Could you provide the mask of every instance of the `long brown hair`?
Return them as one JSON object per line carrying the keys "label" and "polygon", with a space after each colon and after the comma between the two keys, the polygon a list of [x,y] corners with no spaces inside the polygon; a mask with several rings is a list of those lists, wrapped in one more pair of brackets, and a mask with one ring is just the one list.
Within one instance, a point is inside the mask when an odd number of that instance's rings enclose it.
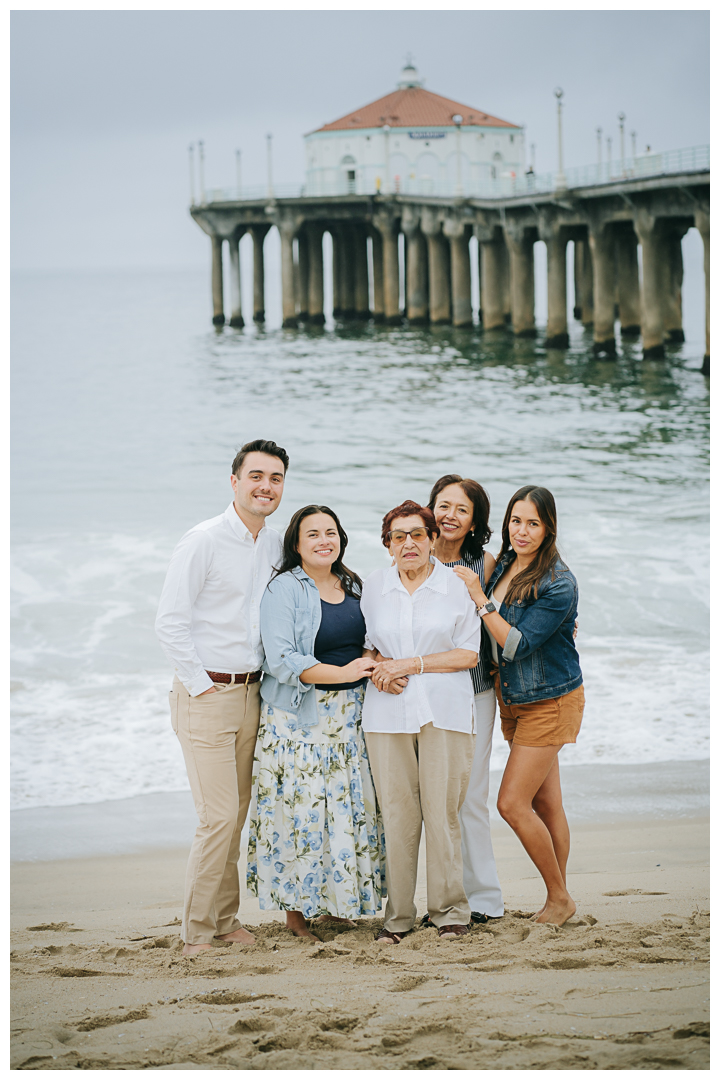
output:
{"label": "long brown hair", "polygon": [[324,514],[329,516],[335,521],[340,541],[340,549],[338,557],[332,565],[332,572],[339,578],[344,591],[351,596],[360,597],[362,590],[362,581],[360,577],[344,565],[342,561],[348,542],[348,537],[341,525],[337,514],[327,506],[312,504],[299,509],[293,516],[285,532],[283,542],[283,556],[281,564],[272,577],[278,576],[302,565],[302,561],[298,549],[300,524],[305,518],[315,514]]}
{"label": "long brown hair", "polygon": [[436,481],[431,491],[428,507],[434,512],[436,503],[444,489],[451,485],[456,484],[460,486],[471,503],[473,508],[473,529],[464,537],[461,549],[461,556],[478,559],[482,555],[484,547],[490,541],[491,531],[488,524],[490,512],[490,501],[483,487],[476,481],[472,479],[466,479],[458,474],[447,474]]}
{"label": "long brown hair", "polygon": [[556,545],[557,533],[557,515],[554,497],[548,489],[532,485],[526,485],[518,490],[510,499],[502,525],[502,547],[498,557],[498,563],[509,551],[516,557],[509,538],[509,524],[515,504],[519,501],[530,500],[536,508],[539,517],[546,529],[546,534],[530,566],[515,576],[510,583],[505,598],[505,603],[522,601],[533,595],[536,599],[539,581],[549,572],[553,581],[556,569],[562,571],[568,570],[560,556]]}

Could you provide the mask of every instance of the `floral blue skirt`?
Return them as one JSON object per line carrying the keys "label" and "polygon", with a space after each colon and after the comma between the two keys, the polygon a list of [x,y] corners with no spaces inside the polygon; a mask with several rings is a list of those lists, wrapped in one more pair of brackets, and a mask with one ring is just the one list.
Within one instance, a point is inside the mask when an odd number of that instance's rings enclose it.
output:
{"label": "floral blue skirt", "polygon": [[263,702],[254,762],[252,800],[250,811],[247,880],[249,891],[258,897],[261,909],[298,910],[307,918],[326,913],[345,918],[379,914],[384,894],[384,834],[360,723],[364,687],[346,690],[316,691],[320,723],[316,727],[292,731],[286,723],[293,715]]}

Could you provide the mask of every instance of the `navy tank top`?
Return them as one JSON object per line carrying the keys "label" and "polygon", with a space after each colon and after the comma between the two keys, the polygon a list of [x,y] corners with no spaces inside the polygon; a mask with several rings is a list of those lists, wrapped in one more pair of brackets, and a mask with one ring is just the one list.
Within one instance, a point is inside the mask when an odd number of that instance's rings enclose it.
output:
{"label": "navy tank top", "polygon": [[[358,598],[347,594],[341,604],[334,604],[321,600],[322,618],[315,640],[314,655],[320,663],[343,666],[362,655],[366,633],[365,622]],[[315,684],[318,690],[337,690],[354,688],[364,684],[364,678],[353,682],[329,684]]]}

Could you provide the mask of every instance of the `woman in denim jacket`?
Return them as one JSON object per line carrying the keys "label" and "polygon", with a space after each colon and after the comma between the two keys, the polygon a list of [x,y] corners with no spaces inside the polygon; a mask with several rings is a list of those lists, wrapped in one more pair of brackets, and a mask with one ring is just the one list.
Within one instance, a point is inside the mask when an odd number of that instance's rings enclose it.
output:
{"label": "woman in denim jacket", "polygon": [[295,513],[284,536],[283,563],[264,593],[260,608],[260,625],[265,657],[261,687],[262,708],[254,762],[247,877],[249,889],[259,898],[261,910],[285,910],[287,926],[298,936],[313,936],[305,921],[311,917],[348,923],[354,917],[379,913],[384,892],[384,844],[381,822],[360,722],[366,678],[376,663],[363,655],[366,628],[359,602],[362,581],[342,561],[348,539],[332,509],[312,504]]}
{"label": "woman in denim jacket", "polygon": [[578,596],[577,581],[556,551],[557,519],[553,495],[545,488],[528,485],[516,492],[509,502],[502,528],[502,547],[486,593],[472,571],[459,565],[453,571],[465,581],[491,638],[496,688],[503,733],[511,748],[498,797],[498,812],[512,827],[543,877],[547,890],[546,903],[535,917],[537,921],[563,925],[577,909],[566,888],[566,868],[570,845],[569,830],[562,803],[558,758],[562,745],[576,742],[584,709],[582,674],[574,641]]}

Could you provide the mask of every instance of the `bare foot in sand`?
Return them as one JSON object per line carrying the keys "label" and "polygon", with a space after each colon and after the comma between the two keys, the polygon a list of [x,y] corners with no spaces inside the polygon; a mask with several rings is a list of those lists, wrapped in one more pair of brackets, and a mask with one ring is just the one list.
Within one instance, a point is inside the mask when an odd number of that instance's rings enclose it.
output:
{"label": "bare foot in sand", "polygon": [[195,955],[201,952],[204,952],[212,948],[211,944],[202,943],[200,944],[185,944],[182,953],[185,956]]}
{"label": "bare foot in sand", "polygon": [[216,936],[216,940],[230,942],[235,942],[246,945],[255,944],[255,937],[244,928],[240,927],[228,934]]}
{"label": "bare foot in sand", "polygon": [[320,924],[323,923],[332,923],[347,926],[353,928],[357,928],[358,923],[350,919],[336,916],[329,914],[323,914],[314,921]]}
{"label": "bare foot in sand", "polygon": [[314,941],[320,941],[314,934],[312,934],[302,913],[298,911],[288,911],[286,914],[286,925],[296,937],[307,937]]}
{"label": "bare foot in sand", "polygon": [[538,921],[539,917],[543,914],[547,906],[547,900],[541,909],[540,909],[532,916],[531,921]]}
{"label": "bare foot in sand", "polygon": [[548,923],[553,925],[562,926],[575,914],[576,908],[575,903],[569,895],[566,901],[556,902],[552,902],[548,901],[535,921],[539,923]]}

